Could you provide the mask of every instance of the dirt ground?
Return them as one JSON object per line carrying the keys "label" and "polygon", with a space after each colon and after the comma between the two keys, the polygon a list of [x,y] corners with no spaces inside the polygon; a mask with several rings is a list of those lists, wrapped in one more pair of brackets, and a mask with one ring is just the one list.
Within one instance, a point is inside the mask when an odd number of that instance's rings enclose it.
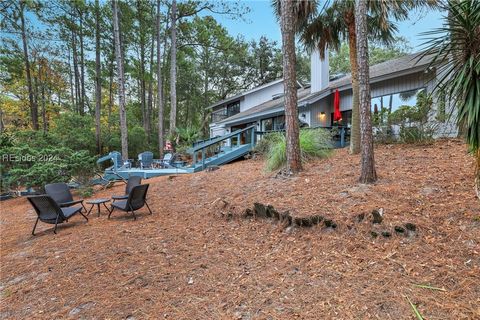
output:
{"label": "dirt ground", "polygon": [[[303,319],[416,319],[407,296],[425,319],[480,319],[480,205],[473,190],[473,161],[461,141],[449,140],[426,146],[377,146],[376,158],[379,181],[373,186],[360,185],[356,182],[359,172],[359,156],[349,156],[346,150],[337,150],[332,158],[310,162],[305,171],[295,178],[283,179],[264,172],[262,159],[239,161],[212,172],[144,180],[150,184],[148,199],[154,215],[142,209],[137,220],[117,211],[109,221],[104,208],[100,217],[91,214],[88,223],[79,215],[60,227],[55,236],[50,225],[39,223],[36,237],[30,234],[36,216],[24,197],[0,203],[1,251],[1,298],[0,319],[7,319]],[[287,228],[271,219],[241,218],[240,213],[246,208],[251,208],[254,202],[271,204],[280,210],[289,210],[295,216],[318,214],[335,221],[339,227],[332,229],[320,224],[310,228]],[[392,228],[414,223],[418,231],[408,236],[397,234]],[[381,225],[372,225],[370,211],[380,208],[384,209],[384,219]],[[95,199],[121,193],[125,187],[119,184],[114,188],[94,194]],[[231,219],[224,218],[218,207],[219,200],[235,213]],[[392,237],[372,237],[371,232],[391,231]],[[439,290],[418,287],[414,284],[443,288]],[[357,222],[357,215],[366,214],[364,221]]]}

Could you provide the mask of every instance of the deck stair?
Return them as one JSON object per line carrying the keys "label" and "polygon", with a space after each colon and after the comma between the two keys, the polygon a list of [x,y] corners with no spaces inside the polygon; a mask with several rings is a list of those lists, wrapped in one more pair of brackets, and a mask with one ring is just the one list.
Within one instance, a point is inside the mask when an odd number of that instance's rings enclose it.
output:
{"label": "deck stair", "polygon": [[[195,172],[201,171],[210,166],[217,166],[228,163],[245,155],[252,151],[256,142],[255,125],[253,125],[243,129],[235,131],[226,135],[215,138],[195,145],[187,151],[193,155],[193,163],[190,167]],[[249,140],[249,142],[241,144],[243,138],[244,141]]]}

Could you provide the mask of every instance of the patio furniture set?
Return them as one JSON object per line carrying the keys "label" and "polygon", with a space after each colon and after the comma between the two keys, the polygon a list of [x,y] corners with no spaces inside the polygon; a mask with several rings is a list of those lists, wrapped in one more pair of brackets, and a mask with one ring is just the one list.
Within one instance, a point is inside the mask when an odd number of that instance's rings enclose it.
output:
{"label": "patio furniture set", "polygon": [[[109,219],[115,209],[132,214],[135,221],[136,219],[135,211],[140,209],[145,206],[148,208],[150,215],[152,212],[146,201],[146,195],[150,184],[141,184],[141,178],[133,176],[129,178],[123,195],[115,195],[110,199],[106,198],[86,200],[86,203],[91,205],[88,211],[83,203],[83,199],[74,200],[67,184],[63,183],[55,183],[46,185],[45,190],[46,194],[26,197],[38,215],[31,234],[35,236],[35,229],[39,221],[50,224],[56,224],[53,231],[56,235],[57,225],[68,221],[72,217],[78,213],[82,215],[84,219],[88,221],[88,217],[94,207],[97,206],[97,215],[100,216],[100,205],[102,205],[107,209]],[[106,203],[112,201],[108,209]]]}

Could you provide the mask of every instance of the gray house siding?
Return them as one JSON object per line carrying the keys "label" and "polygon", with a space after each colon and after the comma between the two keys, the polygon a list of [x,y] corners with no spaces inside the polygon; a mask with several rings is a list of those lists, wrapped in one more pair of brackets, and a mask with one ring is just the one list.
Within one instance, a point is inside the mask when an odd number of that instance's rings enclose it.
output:
{"label": "gray house siding", "polygon": [[333,110],[333,100],[330,96],[326,98],[321,100],[307,107],[307,109],[310,109],[310,121],[311,119],[310,127],[317,127],[322,126],[320,127],[330,126],[331,120],[331,110]]}
{"label": "gray house siding", "polygon": [[[389,95],[397,93],[409,91],[422,88],[427,88],[427,92],[431,92],[433,88],[433,81],[429,81],[431,78],[431,74],[426,74],[422,71],[417,73],[408,75],[392,79],[371,83],[371,94],[372,98]],[[327,98],[323,99],[309,106],[312,121],[311,126],[315,127],[320,126],[330,126],[331,122],[331,114],[333,111],[333,93]],[[348,89],[340,91],[340,111],[352,110],[352,102],[353,98],[351,89]],[[326,116],[320,114],[324,112]]]}

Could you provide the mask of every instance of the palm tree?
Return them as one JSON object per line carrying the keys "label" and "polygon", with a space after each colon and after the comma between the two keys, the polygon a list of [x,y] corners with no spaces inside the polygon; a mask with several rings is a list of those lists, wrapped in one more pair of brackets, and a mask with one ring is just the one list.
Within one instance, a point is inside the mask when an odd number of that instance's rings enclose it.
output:
{"label": "palm tree", "polygon": [[377,177],[375,167],[372,130],[371,115],[371,102],[369,68],[368,49],[368,37],[367,14],[367,0],[357,0],[355,9],[357,42],[356,45],[358,51],[357,62],[359,67],[358,74],[359,90],[361,137],[361,175],[359,179],[361,183],[371,183],[376,181]]}
{"label": "palm tree", "polygon": [[[355,10],[354,1],[346,0],[334,0],[331,6],[320,12],[322,13],[308,23],[304,24],[300,30],[301,40],[311,50],[318,49],[323,60],[326,48],[331,48],[338,51],[343,40],[348,40],[350,57],[353,101],[352,102],[352,120],[350,153],[355,154],[360,153],[360,129],[359,106],[358,71],[355,20]],[[437,0],[408,0],[404,1],[384,0],[372,0],[367,2],[367,12],[368,36],[372,38],[387,44],[394,40],[394,34],[397,30],[396,25],[390,20],[405,20],[408,16],[409,10],[424,6],[434,7]]]}
{"label": "palm tree", "polygon": [[286,133],[287,172],[293,174],[302,170],[301,155],[299,136],[299,130],[297,100],[297,89],[296,72],[295,68],[296,64],[295,37],[296,32],[305,21],[311,13],[315,12],[316,5],[316,1],[303,1],[282,0],[273,2],[274,9],[280,19],[282,38],[283,68],[284,90]]}
{"label": "palm tree", "polygon": [[439,92],[444,92],[446,96],[457,109],[457,122],[460,128],[464,129],[466,141],[476,158],[476,190],[477,196],[480,200],[480,2],[467,0],[460,1],[454,0],[448,0],[444,8],[448,10],[443,27],[425,33],[423,34],[432,38],[426,43],[427,49],[422,55],[435,55],[431,63],[437,65],[437,73],[443,75],[434,89]]}

